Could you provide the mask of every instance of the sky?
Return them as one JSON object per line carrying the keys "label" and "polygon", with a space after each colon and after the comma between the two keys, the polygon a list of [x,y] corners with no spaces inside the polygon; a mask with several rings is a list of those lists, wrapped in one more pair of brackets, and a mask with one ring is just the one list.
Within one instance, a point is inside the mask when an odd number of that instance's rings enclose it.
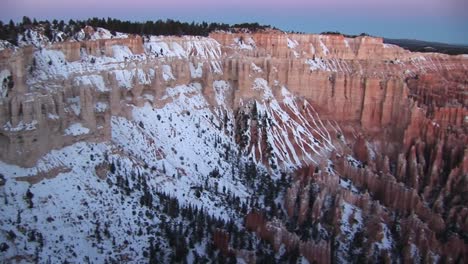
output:
{"label": "sky", "polygon": [[468,45],[468,0],[281,0],[237,0],[233,1],[211,0],[170,0],[166,1],[146,0],[0,0],[0,20],[7,22],[11,19],[19,22],[23,16],[40,19],[62,19],[66,21],[70,19],[85,19],[91,17],[111,17],[125,20],[140,21],[164,19],[170,18],[188,22],[196,21],[219,22],[230,23],[257,22],[261,24],[268,24],[284,30],[311,33],[319,33],[325,31],[337,31],[348,34],[354,34],[367,33],[372,35],[393,38],[415,39]]}

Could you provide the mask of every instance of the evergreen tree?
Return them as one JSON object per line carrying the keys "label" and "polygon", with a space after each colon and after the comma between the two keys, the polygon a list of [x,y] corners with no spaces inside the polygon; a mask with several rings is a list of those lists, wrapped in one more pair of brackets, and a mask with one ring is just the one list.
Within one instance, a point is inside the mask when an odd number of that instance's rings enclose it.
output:
{"label": "evergreen tree", "polygon": [[22,24],[26,26],[28,26],[32,24],[31,19],[29,17],[25,16],[23,16],[22,20]]}
{"label": "evergreen tree", "polygon": [[52,41],[53,40],[53,36],[51,27],[49,23],[47,22],[45,25],[44,31],[44,35],[50,40]]}

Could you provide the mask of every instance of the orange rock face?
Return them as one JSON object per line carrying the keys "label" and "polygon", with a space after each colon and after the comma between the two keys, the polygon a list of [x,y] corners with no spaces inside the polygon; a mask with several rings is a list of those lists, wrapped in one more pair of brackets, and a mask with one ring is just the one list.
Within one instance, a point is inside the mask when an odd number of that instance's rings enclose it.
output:
{"label": "orange rock face", "polygon": [[[28,167],[48,151],[82,140],[106,141],[110,139],[110,116],[128,116],[128,105],[140,106],[149,101],[154,106],[162,106],[167,87],[196,82],[201,84],[203,94],[214,106],[217,99],[216,80],[230,84],[222,105],[236,118],[233,136],[242,152],[272,172],[283,170],[293,175],[280,203],[284,215],[270,217],[259,211],[249,213],[245,218],[245,227],[271,243],[277,251],[283,244],[290,253],[298,250],[310,263],[359,262],[388,263],[397,258],[399,262],[448,263],[466,263],[468,259],[468,130],[468,57],[413,53],[395,46],[384,44],[382,38],[289,34],[273,31],[253,34],[212,33],[209,39],[161,38],[172,45],[173,57],[156,55],[137,37],[57,43],[47,47],[49,57],[53,58],[53,51],[61,53],[59,61],[44,62],[49,77],[36,82],[33,66],[40,51],[27,47],[14,52],[10,50],[0,51],[0,72],[11,74],[14,84],[0,99],[0,159]],[[226,254],[244,254],[229,247],[229,234],[219,230],[214,235],[215,244]],[[65,129],[74,121],[80,121],[91,132],[81,136],[64,135]],[[127,47],[133,57],[116,62],[115,46]],[[59,63],[64,70],[72,63],[83,65],[62,76],[55,63]],[[99,89],[95,83],[79,81],[81,77],[101,80],[106,89]],[[123,86],[119,73],[124,70],[134,75]],[[204,53],[196,47],[210,43],[211,52]],[[101,111],[94,106],[104,102],[108,107]],[[94,64],[96,59],[105,61],[97,69]],[[201,73],[195,75],[195,64],[200,65]],[[72,114],[76,104],[81,108],[78,114]],[[26,124],[35,124],[34,129],[27,129]],[[139,75],[151,76],[147,81]]]}

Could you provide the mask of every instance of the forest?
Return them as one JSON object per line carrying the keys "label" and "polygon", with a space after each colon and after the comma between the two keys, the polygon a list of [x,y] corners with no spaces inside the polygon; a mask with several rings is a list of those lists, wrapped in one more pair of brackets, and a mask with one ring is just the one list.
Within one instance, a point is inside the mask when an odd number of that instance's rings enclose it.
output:
{"label": "forest", "polygon": [[131,34],[146,35],[174,35],[179,36],[183,35],[206,36],[211,32],[220,30],[232,32],[243,31],[247,30],[253,32],[269,29],[273,28],[268,25],[261,25],[258,23],[249,23],[235,24],[231,25],[222,23],[193,22],[189,23],[170,19],[153,21],[140,22],[107,18],[92,18],[85,20],[70,20],[66,22],[62,20],[40,21],[24,16],[21,22],[16,23],[11,19],[7,24],[0,20],[0,39],[6,40],[17,46],[18,35],[23,33],[28,29],[35,27],[42,27],[44,35],[48,38],[53,41],[53,30],[63,32],[68,36],[73,36],[86,26],[101,27],[110,30],[112,34],[119,32]]}

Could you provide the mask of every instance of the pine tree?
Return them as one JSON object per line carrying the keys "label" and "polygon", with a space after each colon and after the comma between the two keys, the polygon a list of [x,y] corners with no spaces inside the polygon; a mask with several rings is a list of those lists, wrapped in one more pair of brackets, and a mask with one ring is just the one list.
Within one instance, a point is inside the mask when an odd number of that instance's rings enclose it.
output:
{"label": "pine tree", "polygon": [[28,206],[29,208],[33,208],[34,205],[32,199],[34,196],[34,194],[30,191],[29,187],[26,193],[25,198],[28,203]]}
{"label": "pine tree", "polygon": [[44,31],[44,35],[51,41],[53,40],[53,37],[51,27],[48,21],[45,25]]}
{"label": "pine tree", "polygon": [[31,19],[29,17],[25,16],[23,16],[22,20],[22,24],[26,26],[28,26],[32,24]]}

